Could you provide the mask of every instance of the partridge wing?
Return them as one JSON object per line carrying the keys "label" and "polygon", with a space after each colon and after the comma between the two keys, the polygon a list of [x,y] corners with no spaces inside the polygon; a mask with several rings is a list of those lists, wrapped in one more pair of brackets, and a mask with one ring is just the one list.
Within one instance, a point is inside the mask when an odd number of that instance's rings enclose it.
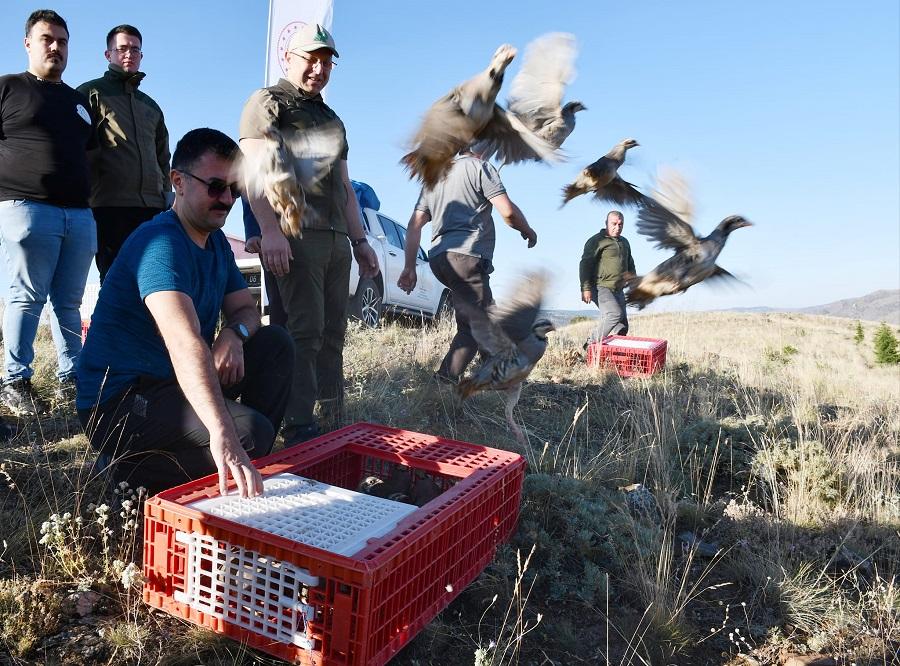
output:
{"label": "partridge wing", "polygon": [[638,216],[637,231],[656,242],[656,247],[679,250],[697,247],[699,241],[690,223],[693,216],[693,207],[688,187],[684,178],[674,170],[661,171],[653,198],[646,197]]}
{"label": "partridge wing", "polygon": [[293,160],[295,172],[299,181],[304,188],[309,188],[319,181],[329,173],[333,165],[340,157],[343,146],[343,133],[337,125],[326,125],[301,132],[294,133],[290,139],[285,141],[286,146]]}
{"label": "partridge wing", "polygon": [[553,163],[562,162],[563,154],[527,127],[524,122],[511,113],[496,104],[492,118],[479,133],[475,151],[481,154],[484,159],[495,157],[498,162],[509,164],[529,160],[542,161]]}
{"label": "partridge wing", "polygon": [[492,306],[490,313],[490,318],[505,334],[511,341],[518,342],[529,336],[540,311],[548,280],[547,274],[542,271],[536,271],[528,274],[518,282],[515,293],[504,303]]}
{"label": "partridge wing", "polygon": [[453,159],[456,154],[471,143],[474,137],[472,120],[461,111],[456,94],[449,94],[434,104],[426,114],[412,142],[413,150],[401,159],[413,177],[417,178],[428,187],[433,187],[443,176],[450,167]]}
{"label": "partridge wing", "polygon": [[647,198],[637,188],[617,175],[605,186],[596,190],[595,195],[597,198],[620,205],[642,205]]}
{"label": "partridge wing", "polygon": [[532,129],[536,131],[560,115],[562,102],[566,87],[575,77],[574,61],[577,55],[577,42],[573,35],[565,33],[549,33],[538,38],[530,43],[526,50],[521,69],[513,80],[508,100],[508,109],[523,120]]}
{"label": "partridge wing", "polygon": [[486,312],[469,303],[463,301],[454,303],[454,307],[468,317],[472,334],[479,346],[492,356],[506,355],[515,350],[515,344],[500,325],[491,319]]}

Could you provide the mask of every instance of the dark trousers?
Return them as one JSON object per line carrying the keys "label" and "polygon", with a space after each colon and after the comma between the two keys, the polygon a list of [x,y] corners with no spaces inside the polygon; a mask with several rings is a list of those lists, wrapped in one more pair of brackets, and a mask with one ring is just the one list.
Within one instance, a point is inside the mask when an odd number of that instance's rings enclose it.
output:
{"label": "dark trousers", "polygon": [[100,277],[100,283],[104,281],[106,274],[126,239],[144,222],[150,219],[162,211],[162,209],[145,207],[98,207],[91,209],[96,222],[97,234],[97,253],[95,258]]}
{"label": "dark trousers", "polygon": [[269,325],[277,325],[286,328],[287,324],[287,316],[277,283],[277,279],[273,273],[263,269],[266,294],[268,302]]}
{"label": "dark trousers", "polygon": [[[78,415],[94,449],[113,457],[115,481],[127,481],[131,487],[144,486],[150,495],[165,489],[216,472],[216,466],[209,449],[209,433],[184,395],[175,378],[162,379],[144,376],[134,387],[93,409],[79,410]],[[223,389],[227,408],[232,417],[241,444],[251,459],[269,454],[281,423],[288,398],[293,362],[293,346],[285,330],[277,326],[262,327],[244,346],[245,377],[239,384]]]}
{"label": "dark trousers", "polygon": [[290,397],[285,416],[285,440],[290,440],[292,428],[308,426],[314,422],[314,408],[318,399],[323,419],[322,430],[329,430],[340,425],[342,416],[344,381],[343,372],[343,348],[347,322],[351,252],[349,241],[345,234],[330,231],[304,230],[302,239],[289,239],[293,257],[288,274],[277,279],[287,318],[287,329],[294,343],[295,363]]}
{"label": "dark trousers", "polygon": [[[484,311],[493,301],[489,280],[491,265],[488,260],[453,252],[447,252],[431,257],[429,262],[433,273],[440,282],[450,289],[454,303],[466,302]],[[472,335],[468,316],[461,309],[455,309],[457,331],[443,360],[438,372],[442,375],[451,379],[458,379],[475,356],[479,348]]]}

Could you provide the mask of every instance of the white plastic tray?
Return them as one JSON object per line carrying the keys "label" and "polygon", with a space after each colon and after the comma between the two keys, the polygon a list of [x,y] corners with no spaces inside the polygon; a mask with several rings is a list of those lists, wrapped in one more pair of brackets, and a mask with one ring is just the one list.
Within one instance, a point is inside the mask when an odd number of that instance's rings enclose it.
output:
{"label": "white plastic tray", "polygon": [[626,339],[617,339],[604,344],[609,347],[620,348],[651,349],[658,343],[651,341],[630,340]]}
{"label": "white plastic tray", "polygon": [[284,473],[264,479],[265,494],[254,498],[242,498],[236,495],[221,496],[197,501],[186,506],[247,526],[341,555],[349,556],[361,550],[369,539],[380,537],[392,530],[402,518],[417,510],[416,506],[351,491],[292,474]]}

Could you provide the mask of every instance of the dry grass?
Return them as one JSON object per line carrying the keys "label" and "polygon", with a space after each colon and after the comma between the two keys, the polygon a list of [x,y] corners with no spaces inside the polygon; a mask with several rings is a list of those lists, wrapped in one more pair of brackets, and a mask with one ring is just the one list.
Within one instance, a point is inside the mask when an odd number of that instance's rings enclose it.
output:
{"label": "dry grass", "polygon": [[[486,393],[461,404],[451,390],[430,378],[452,335],[449,323],[421,328],[393,325],[374,331],[351,326],[346,353],[347,420],[376,422],[519,451],[529,462],[519,531],[488,570],[395,659],[400,664],[516,663],[539,664],[717,664],[744,653],[762,664],[776,664],[781,650],[823,651],[851,664],[889,664],[900,644],[900,368],[875,365],[870,346],[854,344],[855,321],[802,315],[718,314],[645,315],[633,318],[633,335],[664,338],[669,341],[667,370],[651,378],[626,380],[587,368],[577,356],[591,323],[580,323],[558,331],[524,391],[516,415],[528,435],[521,449],[507,430],[500,397]],[[261,663],[261,655],[148,612],[137,600],[140,580],[122,580],[125,567],[138,557],[135,540],[117,506],[105,525],[97,525],[97,506],[115,501],[115,493],[90,475],[91,454],[70,415],[63,412],[31,424],[4,450],[4,477],[0,491],[0,647],[19,660],[40,660],[60,631],[82,626],[70,607],[87,591],[99,592],[97,646],[86,663]],[[38,385],[49,385],[52,364],[46,344],[40,354]],[[864,325],[867,342],[876,326]]]}

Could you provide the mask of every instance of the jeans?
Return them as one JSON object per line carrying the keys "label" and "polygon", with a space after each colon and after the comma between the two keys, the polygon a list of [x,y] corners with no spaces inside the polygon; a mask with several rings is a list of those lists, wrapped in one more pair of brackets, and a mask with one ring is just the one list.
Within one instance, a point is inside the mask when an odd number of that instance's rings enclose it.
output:
{"label": "jeans", "polygon": [[[113,458],[115,481],[126,481],[133,487],[144,486],[151,496],[165,489],[216,472],[216,467],[209,448],[209,432],[200,420],[174,377],[166,378],[142,377],[132,388],[92,409],[79,410],[78,415],[94,449]],[[239,384],[222,389],[226,407],[232,417],[238,438],[252,460],[270,452],[281,423],[289,395],[293,363],[293,345],[285,329],[275,326],[261,327],[244,345],[245,377]]]}
{"label": "jeans", "polygon": [[90,208],[65,208],[29,200],[0,201],[0,240],[10,282],[3,317],[3,337],[5,357],[6,383],[32,377],[33,345],[43,307],[49,297],[51,305],[50,324],[58,361],[57,377],[62,381],[73,379],[78,355],[81,349],[81,320],[79,310],[92,260],[97,250],[95,224]]}
{"label": "jeans", "polygon": [[[492,268],[489,260],[454,252],[444,252],[430,258],[430,266],[435,277],[444,285],[450,289],[454,303],[466,302],[480,309],[484,310],[493,303],[493,299],[489,281],[489,274]],[[461,309],[455,309],[457,332],[452,340],[448,351],[437,373],[447,378],[455,380],[461,376],[480,348],[472,335],[468,316]]]}
{"label": "jeans", "polygon": [[597,287],[594,291],[594,301],[602,313],[599,321],[592,334],[591,341],[599,341],[611,334],[618,335],[627,335],[628,329],[628,324],[624,291],[620,289],[613,290],[605,287]]}
{"label": "jeans", "polygon": [[289,238],[293,258],[288,275],[277,278],[277,285],[287,316],[287,329],[294,342],[295,362],[291,395],[285,415],[285,432],[314,423],[314,406],[319,401],[323,432],[341,426],[344,392],[343,349],[347,323],[347,306],[349,298],[349,277],[351,266],[351,250],[348,238],[344,233],[322,230],[304,230],[302,238]]}

